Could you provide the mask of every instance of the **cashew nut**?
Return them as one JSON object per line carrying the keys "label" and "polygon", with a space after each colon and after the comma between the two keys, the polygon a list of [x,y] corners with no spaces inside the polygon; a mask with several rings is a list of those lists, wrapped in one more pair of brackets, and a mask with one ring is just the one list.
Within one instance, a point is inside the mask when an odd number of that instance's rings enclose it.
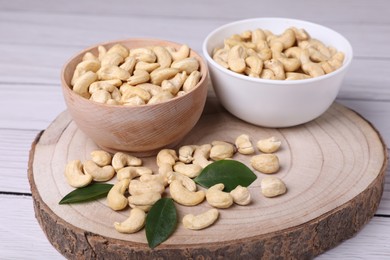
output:
{"label": "cashew nut", "polygon": [[198,176],[201,172],[202,171],[202,167],[200,165],[194,164],[186,164],[182,162],[178,162],[173,166],[173,170],[178,173],[182,174],[190,178],[194,178]]}
{"label": "cashew nut", "polygon": [[190,191],[186,188],[183,185],[181,181],[177,180],[173,180],[170,184],[169,189],[171,197],[178,203],[187,206],[194,206],[199,204],[204,201],[205,195],[205,191],[201,190],[194,192]]}
{"label": "cashew nut", "polygon": [[95,150],[90,153],[90,154],[92,161],[93,161],[99,166],[105,166],[111,164],[112,157],[111,154],[103,150]]}
{"label": "cashew nut", "polygon": [[119,79],[123,81],[127,80],[130,76],[130,73],[127,71],[117,66],[108,66],[100,68],[97,72],[97,75],[100,80],[104,80]]}
{"label": "cashew nut", "polygon": [[227,69],[229,68],[228,61],[228,56],[229,50],[225,49],[219,49],[215,51],[213,55],[213,60],[217,62],[218,64]]}
{"label": "cashew nut", "polygon": [[130,54],[129,55],[130,57],[134,57],[137,61],[142,61],[146,62],[153,63],[155,62],[157,58],[155,54],[151,49],[145,48],[135,48],[130,50]]}
{"label": "cashew nut", "polygon": [[186,145],[181,147],[180,147],[178,152],[179,154],[179,160],[184,163],[191,163],[193,160],[193,154],[197,146],[195,145]]}
{"label": "cashew nut", "polygon": [[130,216],[123,222],[122,223],[116,222],[114,224],[115,229],[119,232],[129,234],[134,233],[140,230],[144,227],[146,219],[146,214],[143,210],[136,208],[135,208],[130,211]]}
{"label": "cashew nut", "polygon": [[143,89],[138,87],[139,86],[133,86],[135,87],[130,87],[125,89],[121,97],[121,102],[125,102],[124,103],[128,102],[128,100],[136,96],[140,97],[144,102],[148,102],[146,101],[150,100],[151,96],[149,92]]}
{"label": "cashew nut", "polygon": [[96,81],[98,77],[97,74],[91,71],[88,71],[86,72],[75,80],[75,82],[73,86],[73,91],[86,98],[89,98],[90,95],[88,89],[91,84],[95,81]]}
{"label": "cashew nut", "polygon": [[204,145],[197,146],[195,149],[193,159],[194,157],[193,164],[196,164],[204,168],[213,162],[208,160],[210,155],[211,147],[212,147],[211,144],[202,144]]}
{"label": "cashew nut", "polygon": [[320,64],[312,62],[310,59],[309,51],[307,49],[303,49],[301,53],[300,60],[302,64],[302,69],[305,73],[310,75],[312,77],[317,77],[325,74],[325,73]]}
{"label": "cashew nut", "polygon": [[246,73],[248,76],[255,77],[260,77],[260,74],[263,68],[263,62],[257,55],[255,56],[250,56],[245,59],[246,64],[248,65],[249,69]]}
{"label": "cashew nut", "polygon": [[130,179],[130,180],[140,176],[146,175],[150,175],[153,173],[151,169],[147,167],[142,167],[138,166],[138,167],[133,166],[129,166],[119,169],[117,172],[117,179],[119,180],[126,179]]}
{"label": "cashew nut", "polygon": [[116,171],[117,171],[126,166],[141,166],[142,164],[142,160],[134,156],[122,152],[119,152],[115,153],[112,159],[112,165]]}
{"label": "cashew nut", "polygon": [[188,57],[190,53],[190,49],[188,45],[184,44],[176,51],[174,48],[170,47],[166,47],[167,50],[170,54],[174,61],[179,60],[180,60],[184,59]]}
{"label": "cashew nut", "polygon": [[101,61],[103,58],[105,54],[106,56],[107,51],[105,47],[101,45],[99,46],[98,47],[98,59]]}
{"label": "cashew nut", "polygon": [[250,162],[253,168],[258,171],[264,173],[269,174],[276,173],[279,169],[280,168],[279,164],[279,160],[276,154],[261,154],[260,155],[256,155],[251,158]]}
{"label": "cashew nut", "polygon": [[116,53],[123,57],[124,58],[126,58],[129,54],[129,53],[128,49],[124,46],[120,44],[116,44],[114,45],[108,50],[106,54],[115,53]]}
{"label": "cashew nut", "polygon": [[177,74],[172,78],[168,80],[163,80],[161,84],[161,89],[172,93],[172,95],[176,95],[182,87],[184,83],[187,78],[187,74],[186,71],[181,72],[183,73],[179,73]]}
{"label": "cashew nut", "polygon": [[266,153],[273,153],[277,151],[280,147],[281,145],[281,141],[276,138],[272,136],[272,137],[266,139],[262,139],[257,142],[257,147],[261,152]]}
{"label": "cashew nut", "polygon": [[158,63],[150,63],[142,61],[140,61],[136,63],[135,70],[143,70],[149,73],[156,69],[160,67],[160,64]]}
{"label": "cashew nut", "polygon": [[109,207],[114,210],[121,210],[125,208],[128,204],[128,200],[127,199],[124,195],[129,186],[130,180],[128,179],[124,179],[114,184],[114,185],[110,190],[107,196],[107,202]]}
{"label": "cashew nut", "polygon": [[157,192],[152,192],[154,193],[146,193],[137,195],[133,195],[128,197],[129,204],[131,208],[137,208],[141,209],[146,212],[150,210],[154,203],[161,199],[161,194]]}
{"label": "cashew nut", "polygon": [[100,61],[95,55],[90,52],[86,52],[83,57],[82,60],[83,61],[92,60],[97,62],[100,63]]}
{"label": "cashew nut", "polygon": [[75,160],[68,162],[65,169],[65,176],[69,185],[73,187],[78,188],[84,187],[91,183],[93,179],[93,177],[89,174],[84,172],[83,170],[83,166],[80,160]]}
{"label": "cashew nut", "polygon": [[159,167],[158,171],[160,175],[161,174],[167,176],[168,173],[172,171],[172,168],[175,164],[178,159],[176,153],[176,151],[172,149],[161,149],[163,150],[159,151],[156,157],[157,165]]}
{"label": "cashew nut", "polygon": [[105,90],[109,92],[113,92],[116,88],[117,89],[116,87],[121,85],[122,83],[122,81],[118,79],[114,79],[112,80],[96,81],[92,83],[89,87],[89,93],[92,94],[96,91],[99,90]]}
{"label": "cashew nut", "polygon": [[129,193],[132,195],[138,195],[148,193],[152,193],[156,192],[161,194],[165,191],[165,187],[161,182],[153,180],[146,182],[142,182],[139,180],[131,180],[129,187]]}
{"label": "cashew nut", "polygon": [[246,55],[245,48],[240,45],[235,45],[229,50],[228,57],[228,64],[230,69],[235,72],[240,73],[244,72],[246,65],[245,61]]}
{"label": "cashew nut", "polygon": [[224,192],[223,193],[224,185],[225,184],[219,183],[209,188],[206,192],[206,199],[209,204],[214,207],[219,208],[229,208],[233,203],[233,198],[230,193]]}
{"label": "cashew nut", "polygon": [[185,71],[188,75],[192,73],[193,71],[197,71],[198,70],[200,65],[199,64],[198,60],[194,57],[191,57],[180,60],[178,60],[174,61],[171,65],[171,68],[175,68],[179,70],[181,72]]}
{"label": "cashew nut", "polygon": [[285,71],[283,65],[279,60],[275,59],[271,59],[264,62],[264,66],[267,70],[268,69],[272,70],[275,76],[275,79],[280,80],[284,80],[285,78]]}
{"label": "cashew nut", "polygon": [[256,30],[252,31],[252,39],[251,37],[252,42],[257,43],[262,42],[260,41],[264,41],[266,40],[266,36],[263,30],[259,29],[254,29]]}
{"label": "cashew nut", "polygon": [[293,46],[296,40],[295,34],[294,32],[291,28],[287,28],[280,36],[273,38],[270,42],[271,47],[275,42],[281,42],[283,45],[283,49],[286,49]]}
{"label": "cashew nut", "polygon": [[117,66],[120,64],[124,61],[124,56],[123,58],[120,54],[113,52],[105,54],[101,61],[101,65],[102,67],[111,66]]}
{"label": "cashew nut", "polygon": [[232,158],[234,153],[234,146],[231,144],[227,142],[219,141],[213,141],[212,143],[212,147],[210,151],[210,158],[214,160],[214,161],[221,160],[228,158]]}
{"label": "cashew nut", "polygon": [[255,153],[253,152],[255,151],[248,135],[244,134],[243,134],[239,136],[238,136],[235,141],[235,144],[237,148],[239,153],[246,155],[251,154]]}
{"label": "cashew nut", "polygon": [[[286,80],[299,80],[311,78],[309,75],[303,73],[287,72],[286,73]],[[325,69],[324,70],[325,72]]]}
{"label": "cashew nut", "polygon": [[128,72],[129,72],[130,75],[134,73],[133,72],[135,68],[136,63],[136,59],[133,57],[128,57],[124,60],[126,61],[119,66],[119,67],[124,70]]}
{"label": "cashew nut", "polygon": [[168,176],[167,180],[169,184],[173,182],[171,181],[177,180],[181,181],[182,185],[187,189],[192,192],[195,192],[197,189],[196,183],[190,178],[188,176],[175,172],[171,172],[167,174],[169,175]]}
{"label": "cashew nut", "polygon": [[206,228],[212,225],[218,219],[219,213],[217,209],[213,208],[214,209],[210,209],[205,212],[198,215],[188,214],[183,217],[182,222],[185,228],[193,230],[198,230]]}
{"label": "cashew nut", "polygon": [[131,85],[135,85],[148,82],[150,78],[150,74],[145,70],[137,69],[133,72],[133,76],[129,77],[128,79],[128,83]]}
{"label": "cashew nut", "polygon": [[144,100],[140,97],[138,96],[134,96],[132,97],[131,97],[127,99],[126,99],[124,103],[123,102],[121,103],[125,106],[137,106],[146,104]]}
{"label": "cashew nut", "polygon": [[161,88],[160,86],[149,83],[141,83],[143,84],[138,84],[137,87],[138,87],[145,90],[149,92],[151,96],[154,96],[162,92]]}
{"label": "cashew nut", "polygon": [[262,194],[266,197],[273,197],[281,195],[285,193],[286,193],[287,189],[286,186],[282,180],[277,177],[273,176],[267,176],[261,180],[261,190]]}
{"label": "cashew nut", "polygon": [[87,60],[80,62],[76,67],[71,80],[71,84],[73,87],[78,78],[89,71],[94,72],[98,71],[100,68],[100,62],[96,60]]}
{"label": "cashew nut", "polygon": [[[292,27],[286,29],[282,34],[276,35],[269,31],[258,29],[251,31],[247,30],[239,34],[233,34],[230,38],[224,39],[224,48],[218,47],[214,48],[212,56],[214,60],[222,66],[232,71],[252,77],[265,79],[280,80],[285,80],[302,79],[320,76],[333,71],[341,67],[343,59],[331,59],[337,52],[336,48],[326,46],[319,40],[311,38],[309,34],[303,29]],[[246,67],[243,66],[246,62]]]}
{"label": "cashew nut", "polygon": [[169,79],[176,75],[179,71],[179,69],[175,68],[158,68],[150,73],[150,79],[151,83],[157,85],[161,85],[162,81],[168,79]]}
{"label": "cashew nut", "polygon": [[261,75],[260,73],[260,78],[265,79],[272,79],[272,80],[276,79],[275,76],[274,72],[272,70],[268,69],[263,69]]}
{"label": "cashew nut", "polygon": [[300,28],[299,29],[295,27],[291,27],[290,29],[294,31],[295,37],[297,41],[301,41],[310,39],[310,36],[309,35],[304,29]]}
{"label": "cashew nut", "polygon": [[107,181],[113,178],[115,174],[115,172],[114,168],[110,165],[108,165],[101,167],[91,160],[87,160],[89,161],[84,162],[83,167],[84,172],[92,176],[94,181],[100,182]]}
{"label": "cashew nut", "polygon": [[[154,104],[166,101],[186,94],[197,86],[201,78],[200,68],[200,64],[197,58],[193,57],[189,57],[190,51],[188,45],[182,45],[178,51],[171,47],[155,46],[136,48],[129,50],[121,44],[117,44],[107,50],[104,46],[98,46],[98,58],[91,52],[87,52],[83,57],[81,62],[76,65],[71,82],[72,89],[81,96],[96,102],[112,105],[132,106],[137,105]],[[147,99],[145,93],[138,95],[132,92],[124,94],[130,86],[134,87],[136,86],[149,93]],[[125,80],[128,83],[122,84]]]}
{"label": "cashew nut", "polygon": [[146,182],[153,181],[159,182],[164,185],[165,188],[168,184],[168,179],[167,174],[158,174],[152,175],[152,174],[150,175],[146,175],[140,176],[140,179],[138,179],[142,182]]}
{"label": "cashew nut", "polygon": [[243,187],[240,185],[239,185],[229,193],[232,197],[234,202],[235,203],[239,205],[247,205],[249,204],[251,200],[251,196],[249,191],[247,187]]}
{"label": "cashew nut", "polygon": [[157,63],[161,64],[160,65],[160,68],[169,68],[172,62],[172,58],[170,54],[167,49],[161,46],[155,46],[153,49],[154,52],[157,58]]}
{"label": "cashew nut", "polygon": [[161,92],[151,97],[151,98],[148,103],[149,104],[154,104],[163,102],[171,99],[174,98],[174,97],[170,91],[161,91]]}
{"label": "cashew nut", "polygon": [[193,71],[187,78],[184,83],[183,86],[183,88],[184,92],[188,92],[195,88],[199,82],[201,78],[201,73],[198,71]]}

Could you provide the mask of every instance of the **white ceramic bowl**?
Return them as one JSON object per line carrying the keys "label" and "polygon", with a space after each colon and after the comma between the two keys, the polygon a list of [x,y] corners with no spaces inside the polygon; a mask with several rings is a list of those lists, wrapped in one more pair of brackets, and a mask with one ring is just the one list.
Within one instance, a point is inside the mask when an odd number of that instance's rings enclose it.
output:
{"label": "white ceramic bowl", "polygon": [[[256,125],[268,127],[286,127],[298,125],[315,119],[327,110],[335,100],[346,72],[353,58],[352,48],[348,40],[338,33],[326,27],[306,21],[282,18],[257,18],[233,22],[220,27],[210,33],[203,42],[203,53],[208,63],[214,90],[220,102],[230,113],[243,120]],[[342,67],[331,73],[319,77],[301,80],[269,80],[245,76],[226,69],[214,61],[210,55],[215,47],[223,47],[223,41],[232,35],[241,33],[247,30],[262,29],[267,29],[277,35],[292,26],[305,29],[312,37],[336,48],[346,54]]]}

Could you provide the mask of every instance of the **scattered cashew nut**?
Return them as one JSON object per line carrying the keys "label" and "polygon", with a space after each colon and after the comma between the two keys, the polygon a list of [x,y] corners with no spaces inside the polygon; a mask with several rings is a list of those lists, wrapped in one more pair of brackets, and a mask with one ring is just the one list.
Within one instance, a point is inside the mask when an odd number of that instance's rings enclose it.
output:
{"label": "scattered cashew nut", "polygon": [[255,151],[248,135],[244,134],[243,134],[239,136],[238,136],[235,141],[235,144],[237,148],[239,153],[246,155],[251,154],[255,153],[253,152]]}
{"label": "scattered cashew nut", "polygon": [[277,151],[280,147],[282,142],[275,137],[269,137],[271,138],[263,139],[259,140],[256,145],[259,150],[264,153],[273,153]]}
{"label": "scattered cashew nut", "polygon": [[220,141],[213,141],[212,143],[212,147],[210,151],[210,158],[214,160],[214,161],[221,160],[229,158],[232,158],[234,154],[234,147],[231,143]]}
{"label": "scattered cashew nut", "polygon": [[205,192],[203,190],[195,191],[197,192],[190,191],[186,188],[185,188],[180,180],[174,180],[170,183],[169,188],[170,194],[173,200],[180,204],[187,206],[194,206],[199,204],[204,201],[205,196]]}
{"label": "scattered cashew nut", "polygon": [[93,177],[89,174],[84,172],[83,170],[83,166],[80,160],[74,160],[69,162],[68,162],[65,169],[65,176],[68,183],[70,185],[73,187],[78,188],[84,187],[91,183],[93,179]]}
{"label": "scattered cashew nut", "polygon": [[206,192],[206,199],[209,204],[214,207],[219,208],[229,208],[233,203],[233,198],[230,193],[227,192],[223,192],[224,186],[224,184],[220,183],[209,188]]}
{"label": "scattered cashew nut", "polygon": [[275,197],[284,194],[287,190],[286,186],[283,181],[279,178],[274,176],[267,176],[261,180],[261,190],[262,194],[266,197]]}
{"label": "scattered cashew nut", "polygon": [[115,172],[114,168],[110,165],[102,166],[102,167],[98,165],[93,161],[92,160],[88,160],[83,163],[83,168],[84,172],[92,176],[94,181],[101,182],[107,181],[112,179],[114,177],[115,173]]}
{"label": "scattered cashew nut", "polygon": [[129,186],[130,180],[128,179],[124,179],[114,184],[114,185],[110,190],[107,196],[107,202],[109,207],[114,210],[121,210],[125,208],[128,204],[128,201],[126,196],[124,195],[127,190]]}
{"label": "scattered cashew nut", "polygon": [[273,154],[259,154],[261,155],[256,155],[251,158],[250,162],[253,168],[258,171],[264,173],[269,174],[276,173],[279,169],[279,160],[277,155]]}
{"label": "scattered cashew nut", "polygon": [[119,152],[115,153],[112,159],[112,165],[116,171],[117,171],[126,166],[141,166],[142,164],[142,160],[134,156],[122,152]]}
{"label": "scattered cashew nut", "polygon": [[140,230],[144,227],[146,219],[146,213],[142,210],[137,208],[133,208],[130,212],[130,216],[123,222],[119,223],[120,222],[115,222],[114,225],[115,228],[118,232],[123,233],[129,234],[134,233]]}
{"label": "scattered cashew nut", "polygon": [[183,217],[182,222],[184,227],[188,229],[195,230],[200,230],[208,227],[215,223],[216,220],[218,219],[219,213],[217,209],[213,208],[214,209],[210,209],[205,212],[198,215],[188,214]]}
{"label": "scattered cashew nut", "polygon": [[249,204],[251,200],[251,196],[249,191],[247,187],[243,187],[240,185],[239,184],[236,188],[229,192],[232,197],[234,202],[235,203],[239,205],[247,205]]}

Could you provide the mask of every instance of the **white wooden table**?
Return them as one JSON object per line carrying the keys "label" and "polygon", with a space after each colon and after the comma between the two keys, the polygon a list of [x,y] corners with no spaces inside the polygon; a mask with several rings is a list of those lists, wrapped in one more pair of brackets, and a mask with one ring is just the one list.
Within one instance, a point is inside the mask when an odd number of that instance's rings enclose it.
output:
{"label": "white wooden table", "polygon": [[[192,1],[167,0],[163,1],[129,0],[110,1],[26,0],[0,0],[0,190],[0,259],[64,259],[46,239],[35,218],[27,175],[28,152],[35,136],[49,125],[65,107],[60,87],[60,71],[64,63],[75,53],[87,46],[104,41],[134,37],[145,37],[160,38],[188,44],[200,53],[203,40],[210,31],[223,24],[241,19],[259,17],[287,17],[308,20],[330,27],[346,36],[353,46],[355,57],[338,97],[337,101],[356,111],[373,123],[388,144],[390,143],[390,40],[390,1],[384,0],[365,1],[361,0],[339,1],[335,0],[319,1],[284,1],[280,0],[264,1],[255,0],[247,1],[200,0]],[[318,257],[318,259],[390,259],[390,182],[387,180],[381,204],[374,218],[354,237]]]}

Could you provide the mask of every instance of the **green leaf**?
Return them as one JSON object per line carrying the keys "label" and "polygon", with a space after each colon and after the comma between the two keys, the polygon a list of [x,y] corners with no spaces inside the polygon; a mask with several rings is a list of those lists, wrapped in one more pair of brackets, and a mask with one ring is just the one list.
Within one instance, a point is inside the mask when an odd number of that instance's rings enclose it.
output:
{"label": "green leaf", "polygon": [[147,215],[145,226],[146,235],[148,243],[150,248],[154,248],[158,245],[166,240],[174,231],[176,227],[177,223],[177,215],[175,206],[173,200],[170,198],[162,198],[155,203],[152,207]]}
{"label": "green leaf", "polygon": [[256,180],[257,176],[244,164],[240,162],[233,160],[220,160],[212,163],[203,169],[199,176],[194,179],[195,182],[200,185],[207,188],[219,183],[223,183],[225,186],[225,191],[229,192],[235,188],[239,185],[245,187],[249,186],[252,182]]}
{"label": "green leaf", "polygon": [[100,198],[107,196],[107,195],[109,191],[113,186],[112,184],[100,183],[94,183],[90,185],[85,187],[76,189],[65,196],[62,199],[59,203],[60,204],[64,204],[77,203],[90,201],[99,199]]}

